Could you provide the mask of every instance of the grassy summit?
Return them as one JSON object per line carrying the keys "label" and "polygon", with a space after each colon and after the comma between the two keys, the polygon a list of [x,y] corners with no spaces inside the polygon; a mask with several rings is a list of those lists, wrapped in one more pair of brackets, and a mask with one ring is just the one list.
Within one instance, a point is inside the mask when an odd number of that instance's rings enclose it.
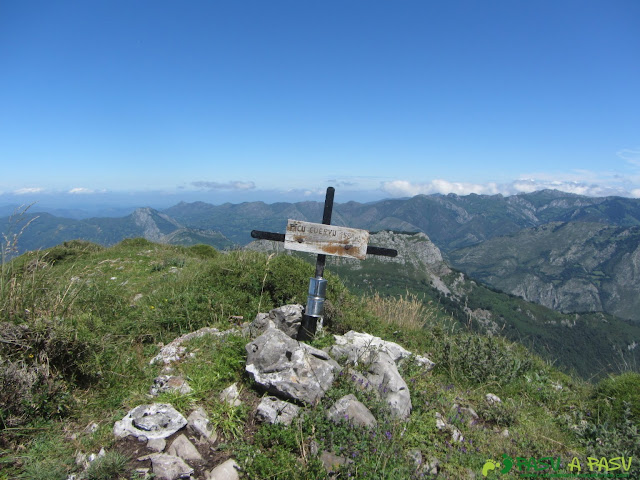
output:
{"label": "grassy summit", "polygon": [[[640,376],[633,373],[610,377],[595,386],[561,373],[520,345],[453,327],[436,307],[425,307],[413,297],[356,297],[330,272],[325,334],[313,341],[318,348],[332,344],[332,333],[341,334],[351,330],[364,331],[399,344],[436,362],[435,370],[427,372],[408,362],[401,371],[411,391],[413,410],[408,422],[395,421],[375,398],[360,389],[344,373],[323,400],[290,426],[256,424],[254,411],[261,394],[244,374],[246,340],[238,333],[220,337],[201,337],[186,344],[191,355],[174,367],[193,387],[191,394],[163,394],[154,401],[170,403],[186,416],[197,406],[204,406],[220,436],[206,468],[232,456],[244,469],[246,478],[310,479],[328,476],[313,449],[317,448],[349,459],[337,478],[418,478],[429,473],[416,467],[416,452],[420,450],[424,463],[438,464],[439,478],[465,478],[473,471],[478,478],[487,459],[561,457],[564,466],[577,456],[586,468],[586,457],[634,457],[630,475],[639,474],[640,437],[638,433]],[[74,472],[82,478],[142,478],[135,473],[140,446],[131,441],[115,441],[112,426],[132,407],[150,401],[147,394],[161,367],[148,364],[161,347],[180,335],[209,325],[224,330],[253,319],[256,314],[287,303],[304,303],[312,266],[297,258],[242,251],[223,254],[208,246],[174,247],[133,238],[108,249],[86,242],[69,242],[44,251],[28,253],[2,265],[0,285],[0,478],[65,479]],[[333,424],[324,414],[335,399],[352,392],[376,414],[379,425],[365,433],[348,424]],[[243,405],[230,408],[217,400],[221,391],[235,381],[240,386]],[[108,454],[84,473],[75,463],[77,452],[96,452],[104,447]],[[437,429],[436,414],[463,434],[464,441],[453,441],[450,431]],[[485,399],[487,392],[501,397],[502,404],[491,407]],[[480,420],[468,422],[466,407],[477,411]],[[510,472],[493,478],[519,478],[514,469]]]}

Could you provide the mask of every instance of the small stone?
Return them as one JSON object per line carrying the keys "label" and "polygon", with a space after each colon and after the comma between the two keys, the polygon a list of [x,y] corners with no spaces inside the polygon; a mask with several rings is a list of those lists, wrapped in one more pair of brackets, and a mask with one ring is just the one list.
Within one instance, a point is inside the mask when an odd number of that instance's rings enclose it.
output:
{"label": "small stone", "polygon": [[150,393],[152,396],[156,396],[161,393],[168,392],[176,392],[184,395],[192,392],[192,389],[183,377],[170,375],[160,375],[154,379],[154,382],[150,389]]}
{"label": "small stone", "polygon": [[208,475],[207,480],[239,480],[239,474],[238,472],[240,467],[234,459],[229,459],[211,470]]}
{"label": "small stone", "polygon": [[217,439],[217,433],[212,426],[207,414],[203,408],[199,407],[190,414],[187,420],[189,428],[201,436],[201,441],[205,441],[214,444]]}
{"label": "small stone", "polygon": [[93,422],[86,426],[84,430],[83,429],[84,433],[91,434],[97,431],[99,427],[97,423]]}
{"label": "small stone", "polygon": [[440,463],[438,459],[435,457],[429,457],[425,465],[425,469],[426,469],[428,474],[433,475],[437,475],[440,467]]}
{"label": "small stone", "polygon": [[374,427],[377,423],[376,419],[366,406],[357,400],[357,399],[352,393],[337,400],[333,406],[327,411],[327,416],[334,421],[346,421],[358,426],[367,427]]}
{"label": "small stone", "polygon": [[327,451],[323,451],[320,456],[320,460],[323,464],[327,472],[331,472],[337,469],[341,466],[349,462],[345,457],[339,456]]}
{"label": "small stone", "polygon": [[259,421],[272,424],[277,424],[290,425],[295,417],[299,414],[300,407],[298,406],[274,397],[269,396],[263,398],[257,408],[256,416]]}
{"label": "small stone", "polygon": [[147,441],[147,448],[156,452],[163,452],[166,446],[166,440],[164,439],[151,439]]}
{"label": "small stone", "polygon": [[509,437],[509,431],[506,427],[501,433],[502,436],[506,438]]}
{"label": "small stone", "polygon": [[452,439],[455,443],[459,443],[465,440],[462,434],[456,427],[450,425],[450,429],[452,434]]}
{"label": "small stone", "polygon": [[413,449],[408,452],[408,456],[413,462],[416,470],[417,470],[422,466],[423,460],[422,454],[420,450],[416,449]]}
{"label": "small stone", "polygon": [[498,404],[501,403],[501,399],[497,396],[491,393],[489,393],[485,395],[486,400],[489,404],[490,405]]}
{"label": "small stone", "polygon": [[239,393],[237,383],[234,383],[228,387],[221,392],[220,397],[220,402],[225,402],[231,406],[235,407],[240,405],[243,403],[239,399]]}
{"label": "small stone", "polygon": [[186,461],[195,462],[202,462],[203,458],[202,457],[196,448],[183,433],[174,440],[167,450],[167,454],[177,456]]}
{"label": "small stone", "polygon": [[150,456],[154,475],[156,479],[169,480],[176,480],[180,478],[188,478],[194,473],[194,469],[189,466],[182,458],[171,455],[158,453]]}
{"label": "small stone", "polygon": [[439,412],[437,412],[435,413],[436,421],[436,427],[438,430],[442,430],[446,428],[446,423],[443,421],[442,416]]}
{"label": "small stone", "polygon": [[319,446],[317,442],[313,440],[309,442],[309,450],[312,456],[317,456],[319,452]]}

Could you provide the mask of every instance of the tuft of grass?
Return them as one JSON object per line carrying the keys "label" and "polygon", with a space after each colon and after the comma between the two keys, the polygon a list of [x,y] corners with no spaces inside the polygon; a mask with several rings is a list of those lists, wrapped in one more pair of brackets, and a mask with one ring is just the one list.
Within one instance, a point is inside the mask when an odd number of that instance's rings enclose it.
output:
{"label": "tuft of grass", "polygon": [[373,296],[365,298],[366,307],[382,322],[406,330],[416,331],[434,323],[438,309],[432,302],[425,304],[423,300],[419,299],[417,295],[407,291],[406,296],[392,297],[383,297],[376,291]]}
{"label": "tuft of grass", "polygon": [[106,453],[103,457],[99,457],[91,463],[85,473],[80,477],[84,480],[112,480],[127,477],[123,477],[127,472],[127,464],[130,458],[116,451],[111,451]]}

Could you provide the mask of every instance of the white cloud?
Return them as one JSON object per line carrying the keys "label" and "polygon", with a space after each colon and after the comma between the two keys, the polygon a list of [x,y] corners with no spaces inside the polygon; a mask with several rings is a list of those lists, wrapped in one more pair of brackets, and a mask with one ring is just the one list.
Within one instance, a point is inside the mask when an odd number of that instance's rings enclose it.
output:
{"label": "white cloud", "polygon": [[575,194],[598,197],[607,196],[623,196],[640,197],[640,189],[629,190],[619,185],[603,185],[592,183],[569,180],[557,180],[526,178],[521,178],[505,184],[500,184],[489,182],[481,184],[460,182],[452,182],[441,179],[436,179],[429,182],[412,182],[405,180],[398,180],[383,182],[381,186],[381,190],[395,197],[414,196],[420,194],[446,194],[453,193],[459,195],[467,195],[472,193],[490,195],[501,194],[507,196],[522,193],[527,193],[547,189],[552,189]]}
{"label": "white cloud", "polygon": [[496,183],[479,184],[460,182],[451,182],[441,179],[436,179],[429,182],[419,183],[402,180],[398,180],[383,182],[381,187],[383,191],[395,196],[414,196],[420,194],[433,194],[437,193],[444,194],[454,193],[460,195],[467,195],[472,193],[481,194],[494,194],[501,193]]}
{"label": "white cloud", "polygon": [[45,189],[38,187],[30,187],[26,188],[21,188],[13,191],[13,194],[17,195],[21,195],[38,193],[42,193]]}
{"label": "white cloud", "polygon": [[91,194],[96,192],[93,190],[81,187],[75,187],[77,188],[73,188],[66,193],[73,194]]}
{"label": "white cloud", "polygon": [[199,188],[203,188],[209,190],[239,190],[243,191],[255,189],[255,183],[251,181],[233,181],[225,183],[205,181],[196,181],[191,183],[192,186]]}
{"label": "white cloud", "polygon": [[640,166],[640,149],[623,149],[617,152],[617,156],[630,163],[637,166]]}

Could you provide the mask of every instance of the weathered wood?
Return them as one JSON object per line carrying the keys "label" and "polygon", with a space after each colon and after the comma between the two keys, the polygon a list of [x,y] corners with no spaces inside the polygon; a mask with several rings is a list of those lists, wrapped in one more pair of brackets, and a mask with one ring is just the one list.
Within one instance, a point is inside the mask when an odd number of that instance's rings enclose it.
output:
{"label": "weathered wood", "polygon": [[362,260],[366,259],[369,232],[365,230],[314,223],[289,219],[287,226],[284,247],[287,249],[325,255],[330,255],[356,258]]}

